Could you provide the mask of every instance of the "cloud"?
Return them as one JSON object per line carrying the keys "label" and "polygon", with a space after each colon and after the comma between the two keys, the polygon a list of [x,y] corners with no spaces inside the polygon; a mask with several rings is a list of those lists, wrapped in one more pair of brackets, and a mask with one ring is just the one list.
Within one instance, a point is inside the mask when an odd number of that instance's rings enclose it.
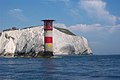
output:
{"label": "cloud", "polygon": [[99,20],[100,21],[108,23],[106,24],[110,24],[114,25],[116,23],[117,17],[111,14],[110,13],[107,9],[106,11],[106,2],[105,2],[101,0],[80,0],[79,4],[79,8],[81,8],[87,12],[89,16],[92,16],[90,17],[95,18]]}
{"label": "cloud", "polygon": [[87,33],[91,32],[95,33],[93,32],[97,33],[95,32],[99,33],[97,32],[102,33],[108,33],[106,34],[112,33],[110,34],[114,33],[112,34],[116,33],[120,33],[120,24],[116,25],[110,25],[112,26],[108,25],[109,26],[98,24],[93,24],[89,25],[85,24],[78,24],[71,26],[70,26],[66,28],[72,30],[70,31],[79,32],[83,32]]}
{"label": "cloud", "polygon": [[95,31],[100,32],[106,31],[104,32],[111,33],[120,32],[120,24],[111,26],[103,26],[100,24],[93,24],[89,25],[85,24],[75,24],[77,25],[70,26],[67,28],[73,31],[80,32],[78,31],[85,32],[97,32]]}
{"label": "cloud", "polygon": [[64,28],[68,29],[72,31],[77,31],[75,32],[79,31],[86,32],[97,31],[101,31],[104,27],[103,28],[101,24],[93,24],[89,25],[85,24],[78,24],[70,26],[66,26],[65,24],[61,23],[55,23],[54,26],[57,27]]}
{"label": "cloud", "polygon": [[91,25],[85,24],[77,24],[70,26],[67,27],[65,24],[61,23],[55,23],[54,26],[56,27],[65,28],[70,30],[74,32],[87,32],[85,33],[94,32],[98,32],[103,33],[103,32],[107,33],[111,33],[120,32],[120,24],[112,26],[107,25],[109,26],[104,25],[106,26],[104,26],[100,24],[89,24]]}
{"label": "cloud", "polygon": [[9,10],[9,14],[13,17],[21,21],[26,21],[28,19],[24,16],[23,11],[22,9],[12,9],[14,10]]}
{"label": "cloud", "polygon": [[71,10],[69,10],[71,15],[74,17],[79,19],[80,18],[85,18],[86,20],[86,16],[90,21],[90,19],[94,22],[101,23],[107,25],[115,25],[117,20],[120,20],[119,17],[112,14],[107,10],[107,3],[105,1],[99,0],[79,0],[79,1],[75,3],[77,4],[73,4],[75,5],[69,8]]}
{"label": "cloud", "polygon": [[120,32],[120,24],[110,27],[109,32],[111,33],[116,32]]}
{"label": "cloud", "polygon": [[102,28],[100,24],[93,24],[89,25],[83,24],[78,24],[68,27],[70,30],[77,31],[89,32],[90,31],[99,31],[103,29],[103,26]]}
{"label": "cloud", "polygon": [[118,20],[120,20],[120,17],[118,17]]}
{"label": "cloud", "polygon": [[[81,17],[83,14],[87,16],[89,17],[87,18],[90,18],[96,22],[93,24],[88,25],[86,24],[78,24],[70,26],[68,28],[74,31],[90,32],[91,31],[98,31],[100,32],[105,31],[109,33],[120,32],[120,25],[115,23],[120,20],[120,17],[118,16],[116,16],[112,14],[106,9],[107,5],[107,3],[105,1],[101,0],[79,0],[76,5],[77,6],[72,7],[70,10],[71,13],[79,18],[79,17],[83,18],[85,17]],[[98,23],[100,24],[95,24]]]}
{"label": "cloud", "polygon": [[59,23],[55,23],[54,26],[57,27],[63,28],[67,28],[65,24]]}

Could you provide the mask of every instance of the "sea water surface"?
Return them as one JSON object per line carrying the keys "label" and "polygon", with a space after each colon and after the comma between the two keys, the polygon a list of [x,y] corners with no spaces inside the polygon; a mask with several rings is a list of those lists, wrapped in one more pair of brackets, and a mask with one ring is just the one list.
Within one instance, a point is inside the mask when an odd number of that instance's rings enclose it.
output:
{"label": "sea water surface", "polygon": [[92,56],[61,56],[57,58],[0,58],[0,80],[120,80],[120,55],[94,55]]}

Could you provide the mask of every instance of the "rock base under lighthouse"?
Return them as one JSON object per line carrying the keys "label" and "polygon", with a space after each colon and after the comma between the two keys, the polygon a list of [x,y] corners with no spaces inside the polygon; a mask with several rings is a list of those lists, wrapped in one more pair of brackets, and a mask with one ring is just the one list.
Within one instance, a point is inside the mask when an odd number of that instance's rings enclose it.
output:
{"label": "rock base under lighthouse", "polygon": [[54,52],[48,51],[44,51],[44,54],[43,52],[42,57],[49,57],[54,56],[53,53]]}

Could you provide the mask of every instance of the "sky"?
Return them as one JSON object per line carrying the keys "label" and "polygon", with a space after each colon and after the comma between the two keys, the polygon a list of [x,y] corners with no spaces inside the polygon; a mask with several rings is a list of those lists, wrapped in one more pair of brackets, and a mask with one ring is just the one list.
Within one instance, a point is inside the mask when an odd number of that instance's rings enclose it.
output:
{"label": "sky", "polygon": [[0,0],[0,31],[13,27],[21,28],[33,26],[42,25],[44,24],[41,21],[41,20],[46,19],[52,19],[56,20],[54,23],[55,26],[60,27],[66,28],[73,32],[74,33],[79,36],[83,36],[87,39],[92,50],[94,54],[120,54],[120,4],[120,0]]}

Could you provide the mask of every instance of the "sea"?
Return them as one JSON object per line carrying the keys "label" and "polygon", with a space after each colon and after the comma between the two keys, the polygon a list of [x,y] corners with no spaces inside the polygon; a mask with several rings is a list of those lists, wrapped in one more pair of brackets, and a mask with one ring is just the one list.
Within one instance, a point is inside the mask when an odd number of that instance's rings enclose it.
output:
{"label": "sea", "polygon": [[120,55],[93,55],[89,56],[87,55],[85,56],[58,56],[51,58],[0,58],[0,80],[120,80]]}

